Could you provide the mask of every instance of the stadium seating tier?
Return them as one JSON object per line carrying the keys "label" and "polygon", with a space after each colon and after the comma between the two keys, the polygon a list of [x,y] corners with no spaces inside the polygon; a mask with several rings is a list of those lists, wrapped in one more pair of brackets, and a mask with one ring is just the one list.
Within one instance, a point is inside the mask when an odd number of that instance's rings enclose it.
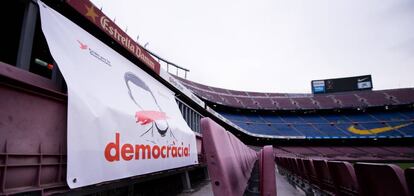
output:
{"label": "stadium seating tier", "polygon": [[303,136],[307,138],[335,139],[352,138],[409,138],[414,137],[414,111],[396,111],[392,112],[375,112],[353,113],[323,114],[256,114],[220,112],[222,115],[237,125],[252,133],[270,136]]}
{"label": "stadium seating tier", "polygon": [[178,77],[175,77],[184,85],[191,90],[198,96],[208,101],[222,105],[236,108],[255,109],[278,110],[300,110],[323,109],[348,108],[359,108],[385,106],[393,105],[414,104],[414,88],[408,88],[384,90],[372,91],[357,91],[323,94],[315,94],[299,93],[301,94],[283,93],[253,92],[237,91],[213,87],[201,84]]}

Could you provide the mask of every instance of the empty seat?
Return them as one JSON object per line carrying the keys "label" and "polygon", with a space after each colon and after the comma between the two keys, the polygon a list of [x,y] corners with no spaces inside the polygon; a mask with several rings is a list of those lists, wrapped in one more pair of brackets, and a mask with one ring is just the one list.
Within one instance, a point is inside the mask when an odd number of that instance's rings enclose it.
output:
{"label": "empty seat", "polygon": [[394,195],[403,196],[409,196],[409,192],[404,175],[404,173],[402,169],[396,165],[392,164],[385,164],[363,163],[356,163],[354,166],[358,182],[360,195],[365,196],[377,195],[380,196],[396,196]]}
{"label": "empty seat", "polygon": [[305,165],[304,164],[304,160],[301,158],[297,158],[296,161],[297,161],[298,171],[300,178],[305,181],[309,181],[307,180],[309,179],[307,174]]}
{"label": "empty seat", "polygon": [[336,195],[340,196],[353,195],[358,195],[358,186],[355,173],[353,166],[349,163],[348,162],[336,161],[328,161],[328,166],[332,179],[334,183]]}
{"label": "empty seat", "polygon": [[335,191],[335,189],[332,178],[329,171],[328,165],[326,160],[312,160],[315,171],[317,177],[319,182],[319,186],[321,189],[331,193]]}
{"label": "empty seat", "polygon": [[293,174],[299,178],[301,176],[300,173],[301,173],[300,171],[298,158],[292,157],[290,159],[289,157],[292,173],[293,171]]}
{"label": "empty seat", "polygon": [[308,159],[304,159],[303,162],[305,169],[306,175],[308,179],[308,181],[317,186],[319,186],[319,179],[317,178],[315,170],[313,164],[312,160]]}
{"label": "empty seat", "polygon": [[409,189],[409,190],[411,193],[411,195],[414,195],[414,167],[409,168],[405,169],[405,174],[407,185]]}
{"label": "empty seat", "polygon": [[211,178],[214,195],[220,195],[233,196],[243,195],[247,185],[254,163],[257,159],[257,153],[245,145],[233,135],[225,130],[225,129],[209,118],[201,118],[201,124],[203,136],[203,142],[209,173]]}
{"label": "empty seat", "polygon": [[265,146],[262,151],[260,159],[261,166],[260,167],[260,184],[261,190],[260,188],[261,195],[266,196],[276,196],[276,186],[275,167],[274,160],[273,147],[269,145],[270,146]]}

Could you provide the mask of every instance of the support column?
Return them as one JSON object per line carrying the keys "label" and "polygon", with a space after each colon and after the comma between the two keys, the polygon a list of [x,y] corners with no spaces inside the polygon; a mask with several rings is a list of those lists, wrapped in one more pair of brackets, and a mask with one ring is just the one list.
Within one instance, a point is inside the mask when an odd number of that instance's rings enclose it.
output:
{"label": "support column", "polygon": [[192,192],[193,190],[191,186],[191,183],[188,171],[185,171],[185,172],[181,174],[181,179],[183,186],[184,189],[183,192]]}
{"label": "support column", "polygon": [[208,174],[208,169],[209,168],[205,167],[203,168],[205,179],[206,180],[210,180],[209,173]]}

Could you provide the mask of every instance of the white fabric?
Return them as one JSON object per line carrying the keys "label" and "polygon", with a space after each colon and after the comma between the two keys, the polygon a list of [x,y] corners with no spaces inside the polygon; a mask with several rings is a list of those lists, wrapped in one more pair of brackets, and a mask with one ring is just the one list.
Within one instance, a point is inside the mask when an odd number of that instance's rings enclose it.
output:
{"label": "white fabric", "polygon": [[[63,16],[39,1],[43,34],[44,33],[52,55],[59,67],[64,77],[68,87],[68,130],[67,137],[68,149],[67,183],[71,188],[75,188],[107,181],[174,168],[197,164],[197,152],[195,135],[183,119],[172,92],[144,71]],[[125,75],[128,71],[146,83],[149,91],[129,82],[131,93],[136,102],[131,98],[125,80]],[[149,145],[151,158],[147,157],[143,159],[142,150],[137,154],[133,153],[142,145]],[[147,118],[148,111],[156,114],[155,122]],[[155,124],[161,129],[169,128],[164,136],[157,131]],[[110,160],[105,156],[105,149],[109,149]],[[116,133],[119,134],[120,141],[116,143]],[[184,149],[188,149],[188,156],[184,156]],[[125,144],[132,144],[124,146],[124,155],[121,148]],[[181,158],[177,155],[181,147]],[[138,120],[136,116],[137,112],[141,115]],[[177,156],[173,157],[173,147]],[[162,114],[167,115],[165,120],[162,115],[156,116]],[[113,147],[118,145],[119,149]]]}

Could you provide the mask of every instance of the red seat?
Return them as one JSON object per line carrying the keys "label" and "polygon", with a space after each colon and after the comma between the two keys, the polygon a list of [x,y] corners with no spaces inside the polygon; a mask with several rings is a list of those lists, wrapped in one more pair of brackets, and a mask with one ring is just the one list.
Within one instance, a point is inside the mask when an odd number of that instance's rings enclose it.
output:
{"label": "red seat", "polygon": [[308,177],[304,163],[304,162],[302,158],[299,158],[295,159],[297,160],[298,170],[299,174],[302,179],[302,180],[307,181],[308,181]]}
{"label": "red seat", "polygon": [[273,147],[271,146],[265,146],[262,151],[260,159],[261,159],[260,164],[261,164],[260,171],[260,179],[261,189],[260,191],[262,196],[275,196],[276,194],[276,186],[275,167],[273,151]]}
{"label": "red seat", "polygon": [[252,171],[254,164],[257,159],[256,152],[245,145],[233,135],[225,130],[225,129],[207,117],[200,120],[203,136],[203,141],[209,174],[211,178],[214,195],[236,196],[243,195]]}
{"label": "red seat", "polygon": [[349,163],[348,162],[336,161],[328,161],[328,166],[332,179],[334,183],[336,195],[341,196],[354,195],[358,195],[358,186],[355,173],[353,166]]}
{"label": "red seat", "polygon": [[319,187],[319,179],[317,178],[313,163],[312,164],[312,160],[308,159],[303,159],[303,163],[305,168],[306,175],[308,179],[308,181],[315,185]]}
{"label": "red seat", "polygon": [[414,195],[414,167],[409,168],[405,169],[405,176],[407,184],[408,187],[410,192],[411,192],[411,195]]}
{"label": "red seat", "polygon": [[396,165],[392,164],[385,164],[363,163],[356,163],[354,166],[358,182],[360,195],[365,196],[377,195],[380,196],[396,196],[394,195],[403,196],[409,196],[409,193],[405,178],[404,173],[402,169]]}
{"label": "red seat", "polygon": [[319,181],[319,185],[321,189],[330,192],[334,192],[335,189],[332,178],[329,171],[328,165],[326,160],[313,160],[313,165],[315,169],[316,175]]}

